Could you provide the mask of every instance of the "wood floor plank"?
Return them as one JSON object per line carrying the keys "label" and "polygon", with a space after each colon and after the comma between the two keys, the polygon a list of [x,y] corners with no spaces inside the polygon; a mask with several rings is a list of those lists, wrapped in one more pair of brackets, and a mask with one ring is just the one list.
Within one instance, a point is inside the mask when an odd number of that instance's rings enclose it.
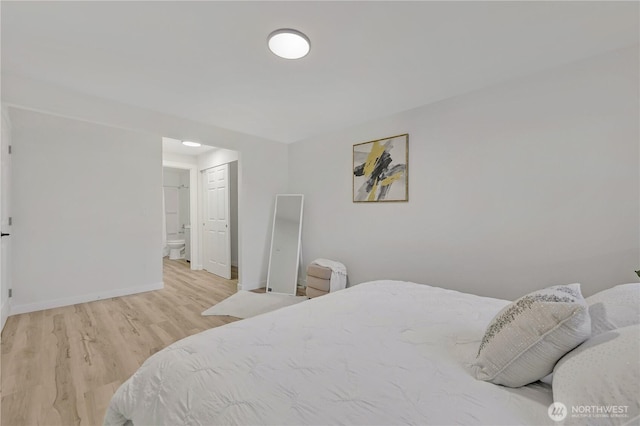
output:
{"label": "wood floor plank", "polygon": [[114,382],[93,389],[85,393],[84,397],[87,415],[86,420],[83,419],[81,425],[92,425],[101,424],[103,419],[102,417],[95,417],[101,415],[101,413],[105,413],[110,400],[120,383],[118,382]]}
{"label": "wood floor plank", "polygon": [[71,377],[71,364],[78,361],[71,359],[71,352],[67,329],[63,314],[54,315],[54,328],[53,332],[57,340],[55,375],[56,389],[56,396],[53,405],[60,416],[63,424],[68,425],[78,425],[80,421],[77,408],[76,388]]}
{"label": "wood floor plank", "polygon": [[9,318],[2,333],[1,351],[1,400],[0,423],[4,426],[59,425],[101,425],[109,401],[116,389],[151,355],[172,343],[190,335],[238,320],[232,317],[200,316],[202,311],[235,293],[237,286],[237,268],[232,270],[232,280],[226,280],[204,271],[191,271],[188,262],[164,259],[164,289],[140,294],[13,316]]}

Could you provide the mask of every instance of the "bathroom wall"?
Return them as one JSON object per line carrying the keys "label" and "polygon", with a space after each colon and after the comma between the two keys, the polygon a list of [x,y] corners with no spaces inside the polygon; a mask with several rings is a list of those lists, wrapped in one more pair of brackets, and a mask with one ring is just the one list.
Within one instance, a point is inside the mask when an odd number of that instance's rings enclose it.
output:
{"label": "bathroom wall", "polygon": [[[190,191],[189,172],[188,170],[163,167],[163,184],[165,199],[165,218],[166,224],[167,240],[178,239],[187,239],[187,234],[188,226],[190,226]],[[166,246],[164,250],[164,256],[168,255],[168,249]],[[185,258],[190,259],[189,253],[185,253]]]}

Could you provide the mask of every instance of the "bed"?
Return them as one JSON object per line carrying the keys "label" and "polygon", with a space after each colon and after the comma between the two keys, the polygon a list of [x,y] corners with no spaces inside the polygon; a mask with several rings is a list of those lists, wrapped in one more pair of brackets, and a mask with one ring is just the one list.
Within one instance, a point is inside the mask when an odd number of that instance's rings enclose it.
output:
{"label": "bed", "polygon": [[518,388],[509,388],[478,380],[473,375],[470,368],[488,323],[508,302],[414,283],[395,281],[373,281],[272,312],[209,330],[177,342],[150,357],[115,393],[106,412],[105,425],[275,424],[308,425],[331,424],[424,424],[537,425],[554,424],[546,412],[553,399],[550,385],[539,382]]}

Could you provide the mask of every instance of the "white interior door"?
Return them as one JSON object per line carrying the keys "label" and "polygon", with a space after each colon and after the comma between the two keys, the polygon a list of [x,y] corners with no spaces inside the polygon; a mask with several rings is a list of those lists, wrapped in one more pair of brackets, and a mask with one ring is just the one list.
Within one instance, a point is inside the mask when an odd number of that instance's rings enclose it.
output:
{"label": "white interior door", "polygon": [[227,279],[231,279],[229,220],[230,207],[229,198],[229,168],[227,164],[204,170],[204,207],[203,240],[204,256],[203,269]]}

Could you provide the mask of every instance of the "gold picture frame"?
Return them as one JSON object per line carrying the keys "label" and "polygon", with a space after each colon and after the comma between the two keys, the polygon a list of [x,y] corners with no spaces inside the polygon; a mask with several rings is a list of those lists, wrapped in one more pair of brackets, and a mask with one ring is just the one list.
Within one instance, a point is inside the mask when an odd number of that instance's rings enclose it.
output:
{"label": "gold picture frame", "polygon": [[409,198],[408,176],[409,144],[409,137],[408,133],[353,145],[353,166],[352,170],[353,176],[353,202],[408,202]]}

